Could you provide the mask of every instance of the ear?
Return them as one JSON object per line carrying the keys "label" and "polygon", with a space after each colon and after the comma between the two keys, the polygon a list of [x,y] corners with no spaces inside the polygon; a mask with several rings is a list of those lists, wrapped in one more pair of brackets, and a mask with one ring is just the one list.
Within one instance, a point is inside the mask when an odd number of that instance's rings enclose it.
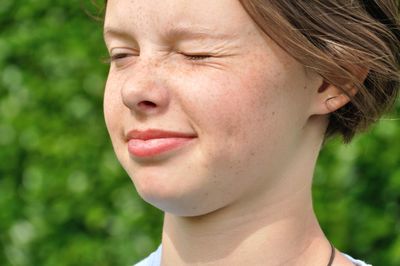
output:
{"label": "ear", "polygon": [[[328,83],[324,80],[319,88],[316,96],[312,105],[312,114],[321,115],[328,114],[333,112],[339,109],[347,104],[350,100],[349,96],[344,92],[340,89],[335,86]],[[357,93],[357,89],[353,88],[348,92],[352,97]]]}
{"label": "ear", "polygon": [[[311,109],[311,113],[314,115],[322,115],[331,113],[341,108],[351,101],[350,97],[353,97],[357,94],[358,90],[356,86],[348,84],[343,86],[345,91],[323,80],[314,97]],[[362,82],[364,81],[368,74],[368,70],[359,70],[352,73],[357,73],[356,78]]]}

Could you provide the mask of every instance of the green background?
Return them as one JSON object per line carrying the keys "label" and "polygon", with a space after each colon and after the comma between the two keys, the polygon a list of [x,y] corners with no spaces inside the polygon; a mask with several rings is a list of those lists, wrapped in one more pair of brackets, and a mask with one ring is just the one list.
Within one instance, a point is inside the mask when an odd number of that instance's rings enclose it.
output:
{"label": "green background", "polygon": [[[160,243],[162,213],[142,201],[137,195],[131,182],[115,158],[105,127],[102,114],[102,94],[108,66],[101,61],[107,55],[102,39],[102,24],[87,16],[85,10],[95,14],[96,10],[89,1],[67,0],[58,1],[42,0],[1,0],[0,5],[0,265],[130,265],[152,251]],[[400,265],[400,140],[400,107],[397,103],[397,110],[379,123],[367,134],[358,136],[350,145],[344,146],[337,140],[330,141],[323,150],[316,170],[314,191],[315,207],[325,232],[337,247],[355,257],[363,259],[375,265]]]}

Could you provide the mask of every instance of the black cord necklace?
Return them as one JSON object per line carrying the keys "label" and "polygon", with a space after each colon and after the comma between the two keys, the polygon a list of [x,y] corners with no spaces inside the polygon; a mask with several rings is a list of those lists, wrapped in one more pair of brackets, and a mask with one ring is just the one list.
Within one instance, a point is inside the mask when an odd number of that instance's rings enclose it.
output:
{"label": "black cord necklace", "polygon": [[327,265],[327,266],[331,266],[334,260],[335,256],[335,249],[332,243],[330,241],[331,248],[331,252],[330,259]]}

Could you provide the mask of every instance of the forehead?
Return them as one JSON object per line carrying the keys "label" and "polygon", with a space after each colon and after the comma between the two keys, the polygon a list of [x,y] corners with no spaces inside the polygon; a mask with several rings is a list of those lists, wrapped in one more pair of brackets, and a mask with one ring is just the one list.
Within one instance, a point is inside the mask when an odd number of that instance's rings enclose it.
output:
{"label": "forehead", "polygon": [[252,22],[238,0],[203,0],[199,1],[177,0],[112,0],[108,1],[105,19],[105,29],[111,29],[128,30],[136,34],[144,35],[152,33],[156,31],[160,34],[164,34],[172,28],[176,28],[181,31],[193,28],[200,32],[216,32],[235,33],[242,29],[246,30],[246,26]]}

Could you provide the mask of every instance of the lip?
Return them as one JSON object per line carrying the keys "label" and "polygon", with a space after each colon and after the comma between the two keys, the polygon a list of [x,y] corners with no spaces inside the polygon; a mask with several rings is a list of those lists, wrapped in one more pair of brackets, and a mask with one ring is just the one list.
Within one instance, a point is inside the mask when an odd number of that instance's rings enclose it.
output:
{"label": "lip", "polygon": [[145,158],[156,156],[167,152],[172,150],[176,150],[184,146],[192,141],[193,139],[197,137],[195,134],[178,132],[160,130],[156,129],[150,129],[145,131],[137,130],[133,130],[128,133],[126,138],[128,145],[128,150],[130,154],[136,157]]}

